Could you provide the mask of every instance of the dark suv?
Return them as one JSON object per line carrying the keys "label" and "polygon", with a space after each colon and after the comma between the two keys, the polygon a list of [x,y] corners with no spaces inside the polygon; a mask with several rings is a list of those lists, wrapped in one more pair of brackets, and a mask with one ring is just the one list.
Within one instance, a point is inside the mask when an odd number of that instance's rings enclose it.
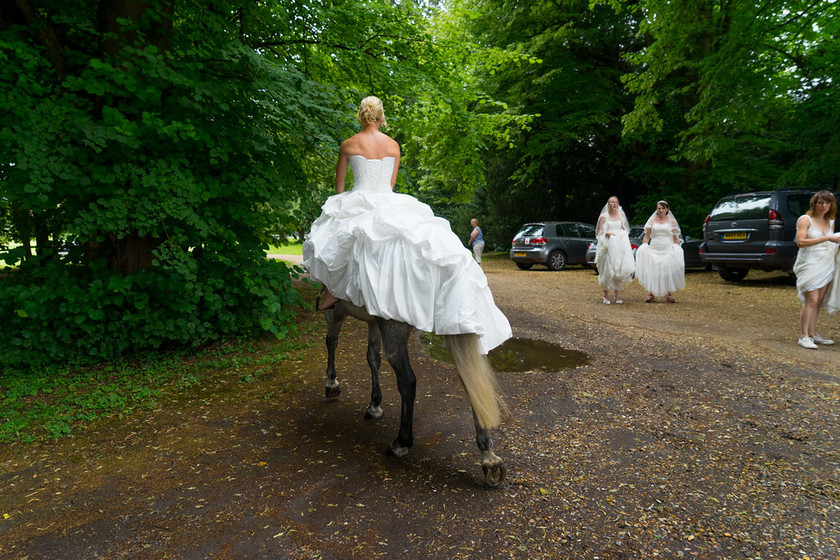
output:
{"label": "dark suv", "polygon": [[739,281],[745,278],[750,269],[792,271],[798,250],[795,241],[797,219],[809,209],[809,201],[815,191],[802,189],[782,189],[774,191],[764,191],[729,195],[721,199],[706,218],[703,228],[704,240],[700,248],[700,255],[703,262],[716,268],[723,279],[730,281]]}
{"label": "dark suv", "polygon": [[585,256],[589,244],[595,240],[595,227],[591,224],[576,222],[539,222],[525,224],[514,237],[510,253],[510,257],[520,269],[528,270],[535,264],[544,264],[548,269],[556,271],[561,270],[569,264],[586,264]]}

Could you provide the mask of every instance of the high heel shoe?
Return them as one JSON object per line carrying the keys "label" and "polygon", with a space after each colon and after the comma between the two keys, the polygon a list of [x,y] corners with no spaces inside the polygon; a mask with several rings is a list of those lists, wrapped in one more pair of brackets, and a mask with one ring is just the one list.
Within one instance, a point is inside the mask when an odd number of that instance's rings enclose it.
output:
{"label": "high heel shoe", "polygon": [[667,294],[665,297],[666,301],[669,303],[676,303],[676,301],[672,295],[671,294]]}

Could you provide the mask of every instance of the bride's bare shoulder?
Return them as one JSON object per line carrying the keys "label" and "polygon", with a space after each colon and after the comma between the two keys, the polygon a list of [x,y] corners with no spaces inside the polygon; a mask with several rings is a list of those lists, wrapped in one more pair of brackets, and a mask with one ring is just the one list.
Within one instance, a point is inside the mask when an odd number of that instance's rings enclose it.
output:
{"label": "bride's bare shoulder", "polygon": [[392,138],[388,136],[384,136],[387,140],[389,155],[394,156],[399,156],[400,152],[400,147],[397,141]]}

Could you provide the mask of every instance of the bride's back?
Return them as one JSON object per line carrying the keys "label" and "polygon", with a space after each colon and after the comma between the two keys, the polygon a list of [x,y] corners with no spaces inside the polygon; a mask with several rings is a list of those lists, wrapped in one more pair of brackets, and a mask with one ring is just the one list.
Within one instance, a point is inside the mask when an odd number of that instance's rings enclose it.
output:
{"label": "bride's back", "polygon": [[400,153],[399,146],[397,142],[385,134],[375,130],[371,132],[363,131],[347,139],[342,147],[344,152],[349,156],[356,155],[360,155],[368,159],[382,159],[386,157],[392,157],[397,158]]}

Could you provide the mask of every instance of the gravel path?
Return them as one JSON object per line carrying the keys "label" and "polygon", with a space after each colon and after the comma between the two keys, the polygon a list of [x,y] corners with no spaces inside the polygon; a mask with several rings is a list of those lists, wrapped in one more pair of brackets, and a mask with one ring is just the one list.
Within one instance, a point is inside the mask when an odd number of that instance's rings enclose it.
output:
{"label": "gravel path", "polygon": [[[497,453],[507,461],[509,479],[496,490],[484,487],[466,403],[452,366],[426,357],[419,342],[412,350],[419,383],[414,447],[407,458],[395,459],[382,452],[396,433],[400,405],[389,367],[382,374],[386,418],[376,423],[361,420],[369,392],[362,324],[347,324],[338,354],[343,395],[328,402],[323,395],[323,320],[317,312],[303,312],[300,322],[301,355],[273,366],[270,374],[244,386],[235,372],[163,403],[154,410],[104,422],[58,442],[0,448],[0,558],[27,558],[491,558],[812,558],[840,558],[840,420],[840,346],[811,351],[796,346],[798,301],[785,275],[753,273],[741,284],[726,283],[713,272],[691,272],[676,304],[642,303],[644,292],[636,283],[624,293],[625,305],[602,305],[595,274],[584,269],[521,271],[502,258],[485,260],[485,270],[498,303],[510,319],[517,337],[536,339],[590,354],[589,364],[572,370],[498,374],[511,414],[494,434]],[[820,334],[840,340],[840,317],[820,317]]]}

